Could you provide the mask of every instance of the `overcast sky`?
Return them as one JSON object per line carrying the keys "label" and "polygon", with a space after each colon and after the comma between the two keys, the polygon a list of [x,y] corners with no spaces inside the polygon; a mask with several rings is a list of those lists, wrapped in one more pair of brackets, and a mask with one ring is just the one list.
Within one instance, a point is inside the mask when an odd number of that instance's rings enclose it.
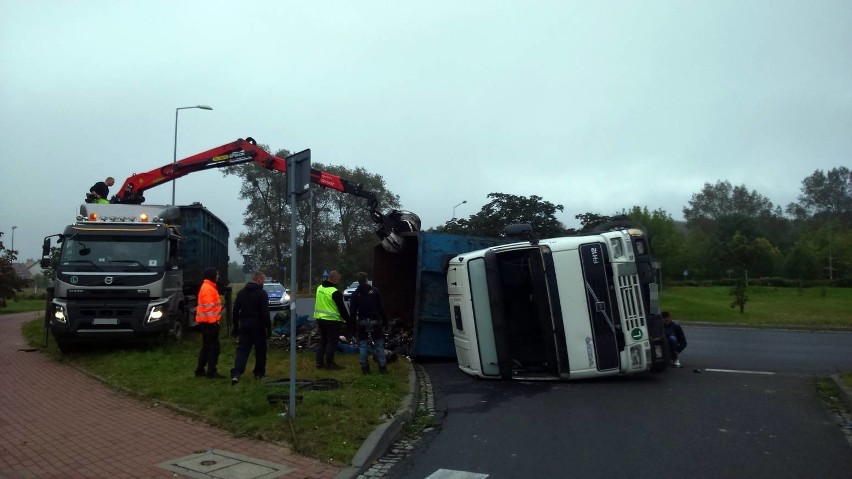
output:
{"label": "overcast sky", "polygon": [[[87,188],[109,175],[116,178],[113,194],[127,177],[173,161],[175,108],[203,104],[214,110],[180,110],[177,150],[179,159],[250,135],[275,150],[311,148],[314,162],[363,168],[383,176],[390,190],[400,195],[403,207],[419,214],[426,229],[450,220],[455,204],[459,218],[478,212],[491,192],[540,197],[566,208],[558,218],[568,226],[577,226],[576,213],[610,214],[635,205],[664,210],[676,219],[703,184],[724,180],[756,190],[781,207],[796,199],[803,179],[815,170],[852,165],[852,1],[518,1],[234,1],[79,1],[0,0],[0,158],[0,231],[8,248],[13,224],[20,259],[39,257],[42,238],[74,220]],[[245,203],[238,199],[239,180],[212,169],[177,180],[177,204],[200,201],[231,227],[231,259],[242,262],[232,240],[241,230]],[[147,203],[170,203],[170,185],[147,191]]]}

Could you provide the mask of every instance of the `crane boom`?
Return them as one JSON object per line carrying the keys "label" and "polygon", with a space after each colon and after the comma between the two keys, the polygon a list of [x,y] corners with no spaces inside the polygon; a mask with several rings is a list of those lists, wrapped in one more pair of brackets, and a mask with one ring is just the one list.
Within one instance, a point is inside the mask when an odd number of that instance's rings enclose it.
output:
{"label": "crane boom", "polygon": [[[145,200],[143,193],[149,189],[174,180],[188,174],[209,169],[233,166],[253,161],[267,169],[287,173],[287,160],[271,154],[259,147],[253,138],[247,137],[162,166],[146,172],[135,174],[127,178],[117,193],[111,198],[110,203],[141,204]],[[396,252],[402,249],[404,236],[416,235],[420,228],[420,220],[414,213],[402,210],[392,210],[386,214],[380,212],[377,196],[362,186],[330,173],[311,168],[311,183],[367,199],[370,216],[377,225],[376,233],[379,237],[382,245],[387,251]]]}

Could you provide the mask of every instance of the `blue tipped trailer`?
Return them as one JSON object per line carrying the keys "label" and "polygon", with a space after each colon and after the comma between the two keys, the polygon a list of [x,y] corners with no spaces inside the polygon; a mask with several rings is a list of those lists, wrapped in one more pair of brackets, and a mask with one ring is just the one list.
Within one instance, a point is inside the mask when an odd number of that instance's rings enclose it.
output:
{"label": "blue tipped trailer", "polygon": [[406,238],[406,246],[401,252],[391,253],[380,247],[374,249],[374,283],[383,293],[388,314],[393,318],[400,318],[413,332],[413,340],[410,355],[414,357],[454,358],[456,354],[449,306],[446,273],[446,263],[458,254],[489,247],[504,242],[500,239],[433,233],[422,233]]}

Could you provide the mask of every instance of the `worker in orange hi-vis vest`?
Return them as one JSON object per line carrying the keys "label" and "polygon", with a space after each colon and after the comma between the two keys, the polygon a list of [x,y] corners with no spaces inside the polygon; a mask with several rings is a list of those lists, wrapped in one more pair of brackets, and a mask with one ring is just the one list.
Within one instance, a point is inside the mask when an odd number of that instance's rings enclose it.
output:
{"label": "worker in orange hi-vis vest", "polygon": [[195,377],[205,377],[213,379],[225,377],[217,373],[217,365],[220,352],[219,334],[222,306],[216,283],[220,275],[215,268],[207,268],[204,273],[204,280],[199,292],[195,320],[198,324],[202,337],[202,345],[198,359],[198,364],[195,370]]}

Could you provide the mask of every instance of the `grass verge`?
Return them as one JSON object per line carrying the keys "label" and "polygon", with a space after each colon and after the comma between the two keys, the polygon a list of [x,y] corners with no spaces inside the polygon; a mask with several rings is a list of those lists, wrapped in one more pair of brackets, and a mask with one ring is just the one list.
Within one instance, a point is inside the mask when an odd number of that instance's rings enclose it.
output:
{"label": "grass verge", "polygon": [[706,322],[721,324],[737,324],[754,326],[808,327],[852,328],[852,288],[784,288],[753,286],[747,289],[749,300],[745,307],[745,312],[741,315],[738,309],[730,307],[732,300],[727,287],[664,287],[660,293],[660,301],[663,309],[669,311],[676,320]]}
{"label": "grass verge", "polygon": [[[340,371],[316,370],[313,352],[300,351],[297,355],[296,376],[298,380],[334,379],[340,383],[340,388],[325,390],[297,389],[297,396],[303,396],[297,405],[293,429],[281,413],[285,411],[285,405],[268,403],[267,395],[289,395],[289,383],[274,384],[289,377],[290,365],[289,350],[271,349],[268,354],[267,379],[257,381],[252,377],[253,355],[249,359],[248,369],[237,386],[232,386],[228,379],[213,380],[193,377],[201,336],[192,332],[181,344],[170,344],[160,348],[125,347],[82,351],[64,355],[60,353],[51,339],[45,351],[59,361],[84,370],[99,377],[112,386],[130,392],[141,399],[167,403],[188,411],[210,424],[235,434],[284,444],[305,455],[342,467],[347,466],[367,436],[380,424],[392,416],[399,408],[402,399],[408,392],[409,365],[404,360],[389,365],[389,375],[362,375],[357,363],[357,354],[338,355],[337,361],[346,368]],[[236,344],[234,339],[223,337],[219,369],[226,376],[233,364]],[[43,322],[39,319],[24,324],[24,336],[33,346],[42,346],[44,337]]]}

